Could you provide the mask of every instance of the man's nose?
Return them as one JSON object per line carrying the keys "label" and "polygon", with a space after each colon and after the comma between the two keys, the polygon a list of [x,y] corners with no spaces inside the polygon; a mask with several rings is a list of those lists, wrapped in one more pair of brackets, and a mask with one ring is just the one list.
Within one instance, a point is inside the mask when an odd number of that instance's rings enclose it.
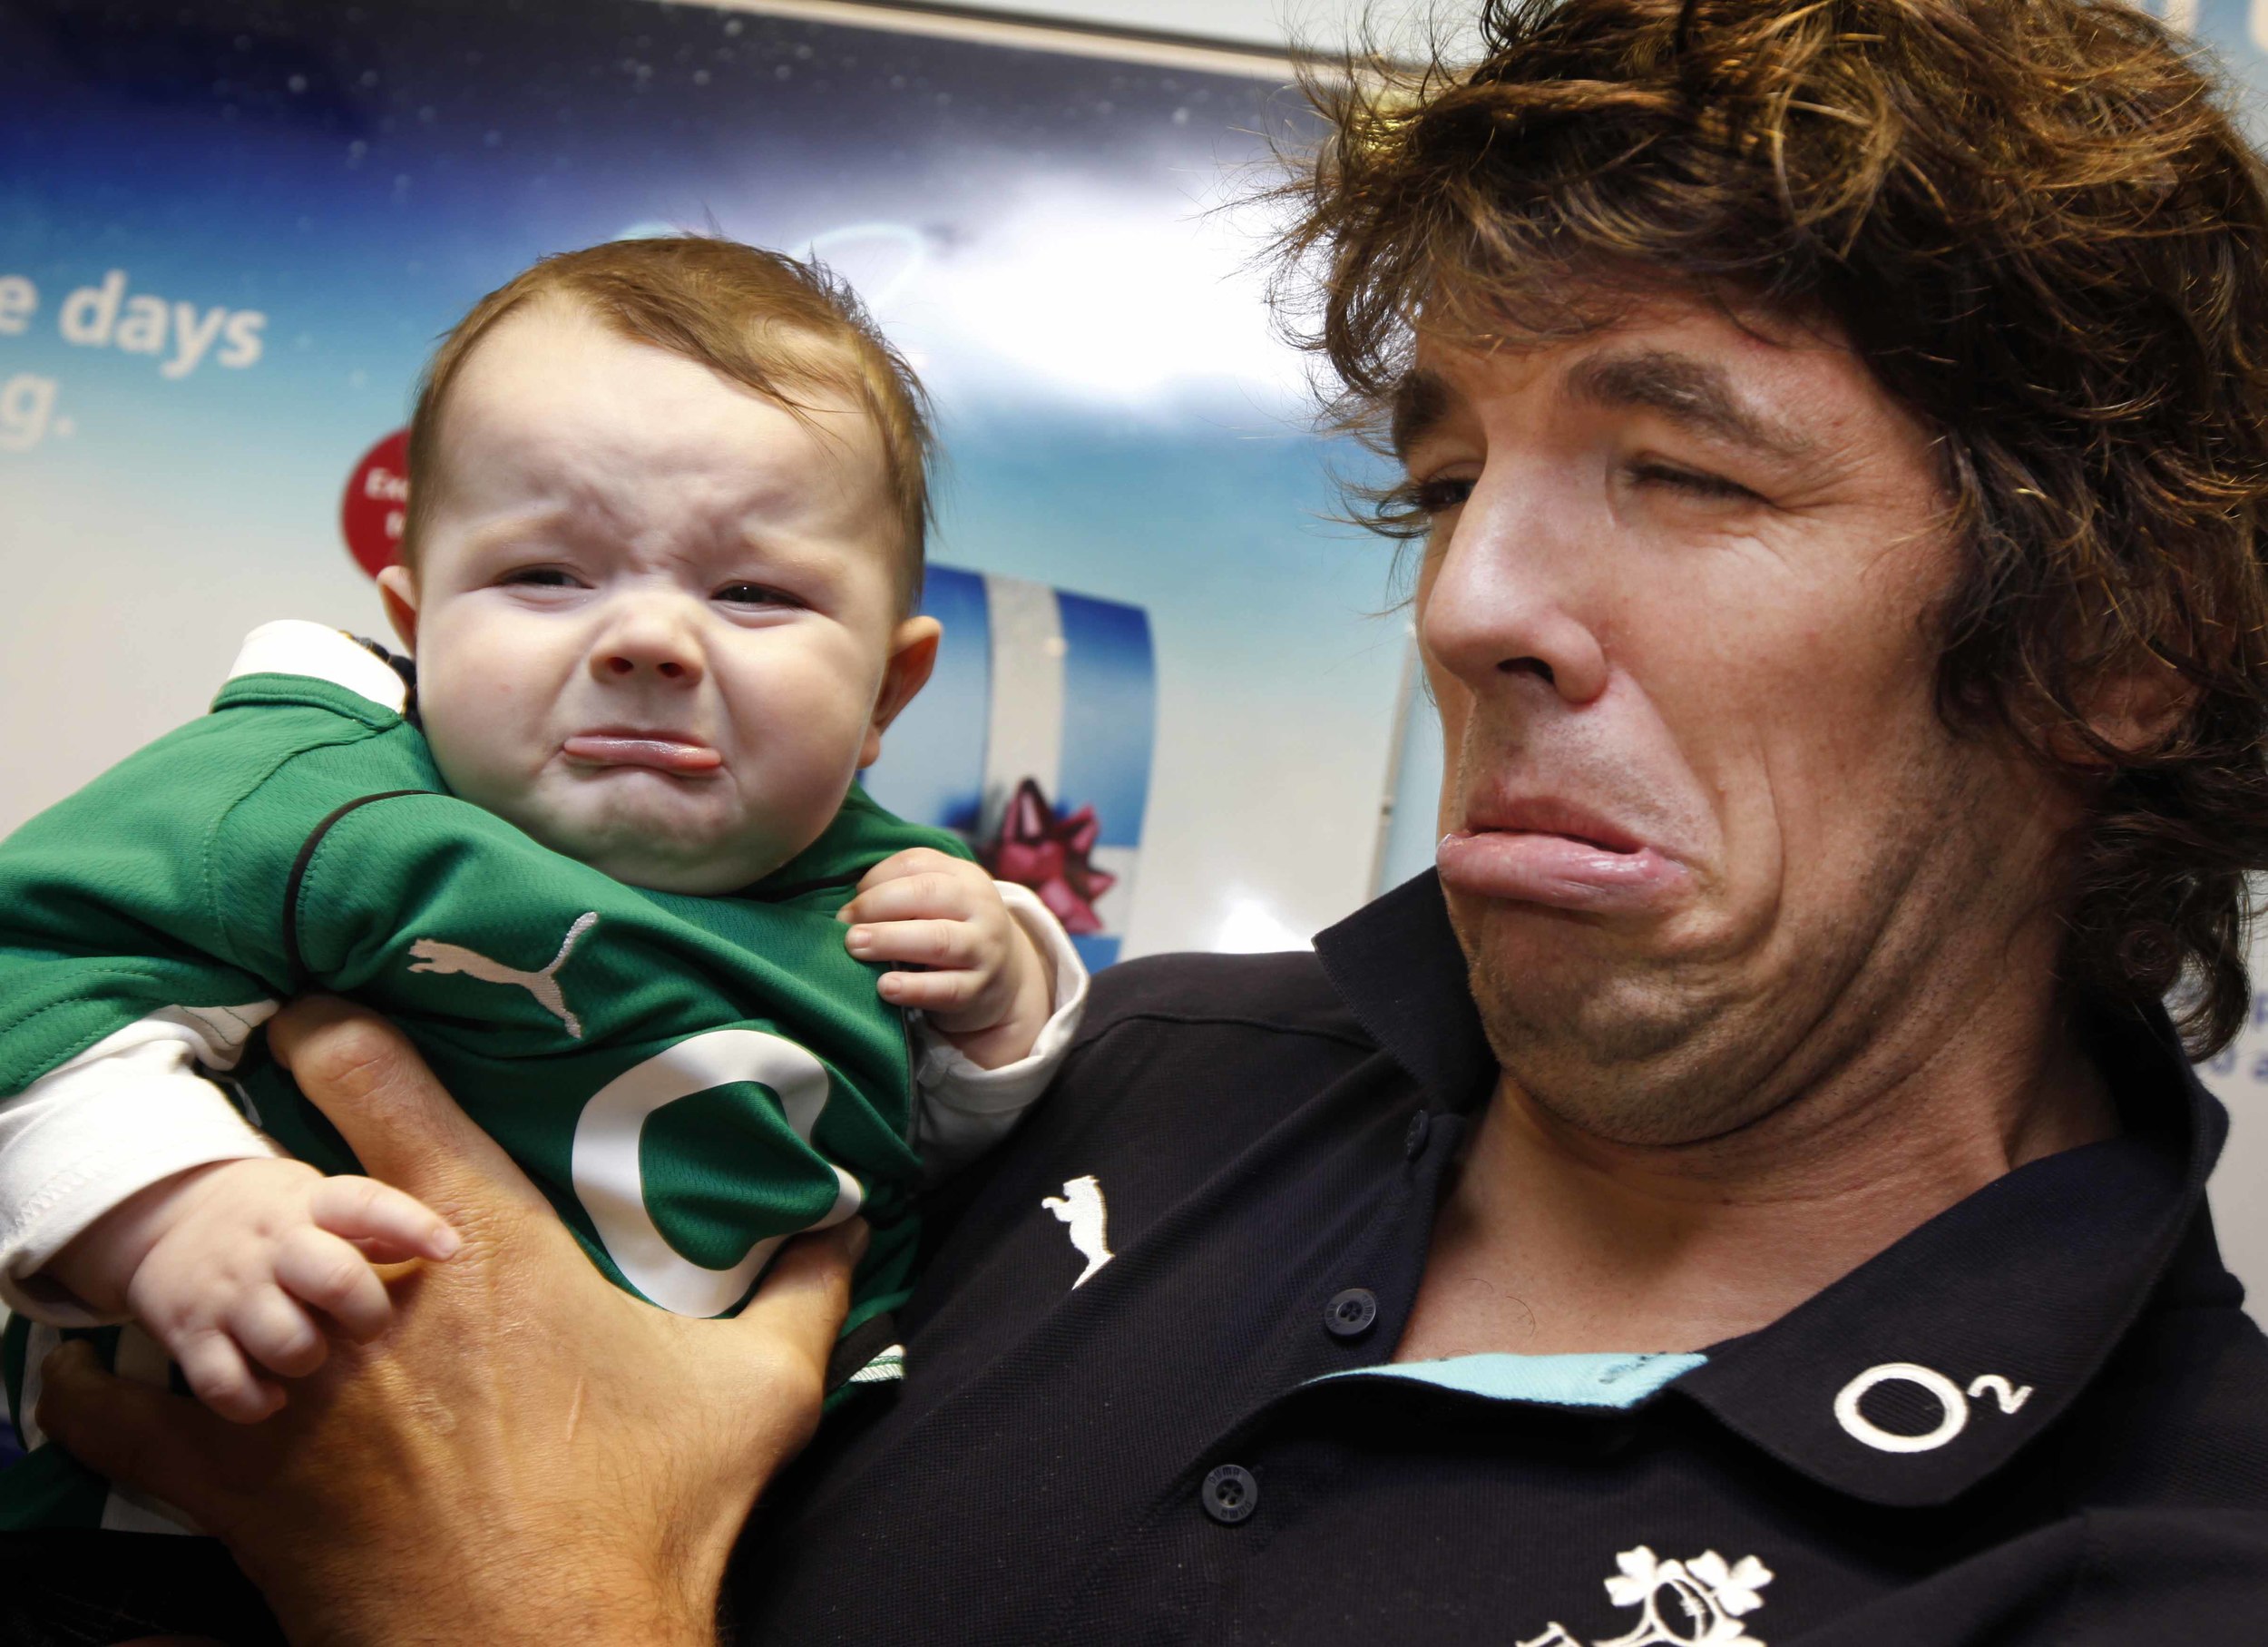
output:
{"label": "man's nose", "polygon": [[1484,500],[1485,491],[1478,490],[1456,520],[1421,593],[1420,633],[1427,653],[1479,696],[1493,695],[1513,682],[1544,686],[1569,705],[1588,704],[1606,689],[1608,674],[1608,658],[1589,612],[1604,557],[1586,553],[1570,524],[1544,504],[1509,498]]}
{"label": "man's nose", "polygon": [[699,683],[705,673],[701,650],[690,626],[662,608],[660,603],[641,603],[616,615],[591,655],[591,672],[604,682],[625,683],[642,677],[673,685],[689,687]]}

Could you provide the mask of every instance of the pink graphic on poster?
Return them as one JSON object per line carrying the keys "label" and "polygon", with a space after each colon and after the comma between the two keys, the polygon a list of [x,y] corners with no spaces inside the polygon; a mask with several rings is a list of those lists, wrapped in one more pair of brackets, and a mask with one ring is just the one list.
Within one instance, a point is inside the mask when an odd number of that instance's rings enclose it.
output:
{"label": "pink graphic on poster", "polygon": [[979,854],[988,869],[997,877],[1030,887],[1073,936],[1094,935],[1104,929],[1094,903],[1116,883],[1116,877],[1094,868],[1090,859],[1102,828],[1091,804],[1059,816],[1034,781],[1023,779],[1002,824],[999,838]]}

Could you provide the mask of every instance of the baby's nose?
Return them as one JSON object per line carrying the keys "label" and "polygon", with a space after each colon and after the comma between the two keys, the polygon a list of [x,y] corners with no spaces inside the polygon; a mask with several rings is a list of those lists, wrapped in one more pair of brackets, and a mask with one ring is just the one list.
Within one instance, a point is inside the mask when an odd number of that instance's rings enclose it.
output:
{"label": "baby's nose", "polygon": [[[639,662],[625,652],[616,652],[604,656],[602,666],[606,672],[617,677],[627,676],[636,672],[640,666]],[[693,672],[687,662],[675,658],[662,658],[650,664],[654,672],[665,679],[678,680],[686,678]]]}
{"label": "baby's nose", "polygon": [[699,648],[673,626],[665,623],[640,622],[624,624],[604,640],[592,655],[592,672],[602,679],[623,682],[643,674],[676,685],[697,684],[704,674]]}

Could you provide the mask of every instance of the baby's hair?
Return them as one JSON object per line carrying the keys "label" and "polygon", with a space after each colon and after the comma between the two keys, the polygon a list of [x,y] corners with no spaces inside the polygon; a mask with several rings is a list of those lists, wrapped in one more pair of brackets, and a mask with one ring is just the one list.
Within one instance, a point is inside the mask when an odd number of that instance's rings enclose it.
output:
{"label": "baby's hair", "polygon": [[439,475],[445,467],[441,427],[448,391],[481,339],[503,319],[528,304],[556,299],[570,301],[622,336],[694,360],[805,417],[811,409],[797,397],[817,388],[844,395],[864,408],[880,435],[887,485],[902,527],[897,573],[901,612],[910,612],[919,595],[931,508],[927,477],[934,449],[927,396],[910,367],[878,329],[850,287],[822,266],[717,237],[681,235],[612,241],[545,258],[479,300],[443,340],[422,377],[410,427],[408,463],[412,484],[401,554],[413,570],[437,487],[417,477]]}

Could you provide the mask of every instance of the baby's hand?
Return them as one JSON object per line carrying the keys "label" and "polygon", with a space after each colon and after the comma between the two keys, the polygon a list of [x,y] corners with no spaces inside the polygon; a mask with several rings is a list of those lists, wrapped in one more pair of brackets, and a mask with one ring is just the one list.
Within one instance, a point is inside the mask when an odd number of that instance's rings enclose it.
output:
{"label": "baby's hand", "polygon": [[437,1215],[404,1192],[367,1178],[324,1175],[302,1161],[259,1157],[197,1167],[152,1185],[103,1216],[71,1242],[48,1267],[54,1278],[100,1311],[130,1313],[171,1355],[196,1395],[222,1417],[253,1423],[285,1405],[283,1387],[259,1369],[290,1377],[309,1375],[327,1358],[326,1338],[308,1310],[320,1311],[335,1329],[357,1341],[376,1338],[391,1321],[390,1297],[372,1264],[453,1256],[461,1240]]}
{"label": "baby's hand", "polygon": [[853,923],[846,940],[851,954],[861,960],[918,963],[928,970],[885,973],[878,983],[883,998],[901,1006],[920,1009],[968,1057],[981,1067],[995,1068],[1027,1056],[1051,1014],[1054,982],[1050,963],[1008,911],[989,876],[977,865],[925,848],[896,853],[870,870],[837,918]]}

